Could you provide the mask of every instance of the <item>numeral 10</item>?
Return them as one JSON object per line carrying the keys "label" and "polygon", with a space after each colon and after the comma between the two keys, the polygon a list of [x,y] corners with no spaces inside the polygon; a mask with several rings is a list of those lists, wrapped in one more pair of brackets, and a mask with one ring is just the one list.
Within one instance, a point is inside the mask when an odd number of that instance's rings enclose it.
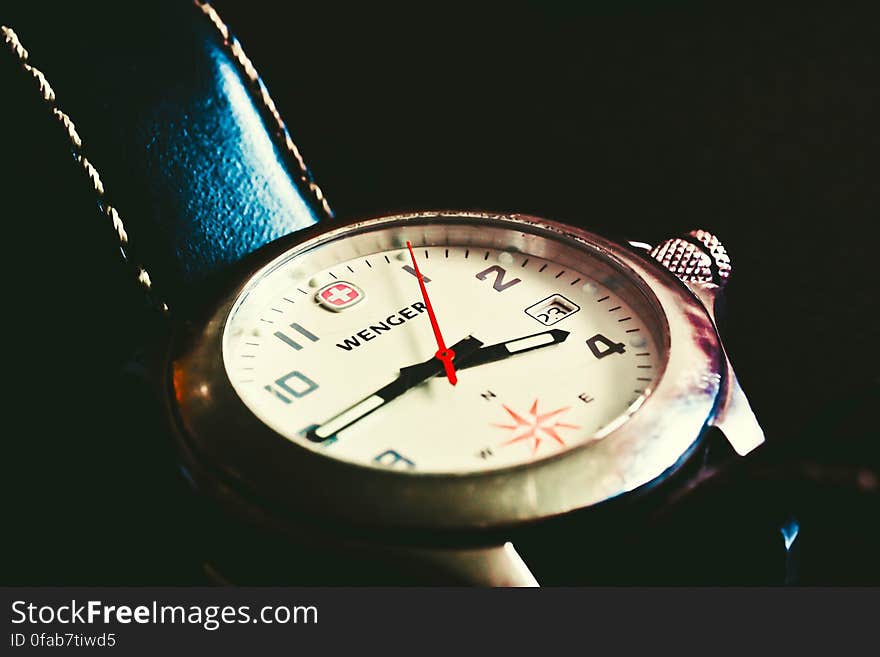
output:
{"label": "numeral 10", "polygon": [[310,379],[299,371],[293,371],[276,380],[274,384],[264,386],[264,389],[271,393],[283,402],[287,404],[291,403],[291,397],[296,398],[301,398],[318,389],[318,384]]}

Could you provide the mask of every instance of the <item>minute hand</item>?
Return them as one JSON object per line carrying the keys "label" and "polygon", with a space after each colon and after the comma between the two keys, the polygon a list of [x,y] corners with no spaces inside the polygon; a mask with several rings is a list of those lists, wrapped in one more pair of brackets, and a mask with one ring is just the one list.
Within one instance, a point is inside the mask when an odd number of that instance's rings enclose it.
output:
{"label": "minute hand", "polygon": [[569,332],[557,329],[538,333],[509,340],[480,348],[470,356],[460,357],[456,359],[459,369],[464,369],[500,360],[536,349],[562,343],[568,338]]}
{"label": "minute hand", "polygon": [[[307,439],[316,442],[323,442],[333,437],[338,433],[413,388],[437,375],[445,374],[444,363],[435,356],[424,362],[401,368],[398,378],[319,425],[312,427],[305,432]],[[470,336],[452,346],[457,355],[465,358],[477,351],[484,343]]]}

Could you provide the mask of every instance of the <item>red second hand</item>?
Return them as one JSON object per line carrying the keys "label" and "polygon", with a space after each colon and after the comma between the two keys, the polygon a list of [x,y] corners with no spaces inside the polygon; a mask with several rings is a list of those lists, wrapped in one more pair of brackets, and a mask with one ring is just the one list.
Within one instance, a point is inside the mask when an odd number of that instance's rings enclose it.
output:
{"label": "red second hand", "polygon": [[439,349],[435,355],[443,364],[447,378],[452,385],[456,385],[457,381],[457,375],[454,368],[453,361],[455,354],[453,350],[447,348],[443,339],[436,316],[432,306],[420,271],[412,247],[411,242],[407,240],[406,244],[412,259],[413,265],[433,331]]}

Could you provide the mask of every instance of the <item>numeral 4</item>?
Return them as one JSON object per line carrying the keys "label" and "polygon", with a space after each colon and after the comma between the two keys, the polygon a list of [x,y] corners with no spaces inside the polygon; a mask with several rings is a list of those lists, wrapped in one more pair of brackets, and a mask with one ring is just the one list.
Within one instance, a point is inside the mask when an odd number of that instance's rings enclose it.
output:
{"label": "numeral 4", "polygon": [[623,354],[625,351],[625,345],[622,343],[618,343],[611,340],[600,334],[597,334],[586,341],[586,343],[595,357],[601,359],[615,353]]}

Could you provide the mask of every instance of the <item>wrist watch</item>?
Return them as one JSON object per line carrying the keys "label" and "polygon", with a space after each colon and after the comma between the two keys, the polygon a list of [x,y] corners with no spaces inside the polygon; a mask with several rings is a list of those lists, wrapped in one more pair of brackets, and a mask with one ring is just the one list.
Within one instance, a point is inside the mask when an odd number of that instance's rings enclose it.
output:
{"label": "wrist watch", "polygon": [[212,537],[227,547],[211,566],[216,581],[294,583],[465,583],[518,586],[543,583],[530,558],[530,545],[598,546],[614,551],[616,531],[635,531],[651,504],[687,484],[704,464],[707,445],[721,436],[740,457],[762,444],[763,434],[736,378],[716,327],[715,309],[732,269],[719,238],[701,229],[653,245],[612,240],[564,223],[521,214],[449,210],[412,212],[339,223],[334,218],[260,78],[235,37],[211,5],[198,1],[160,3],[139,25],[94,46],[109,50],[90,70],[64,53],[56,34],[71,31],[66,21],[47,26],[11,23],[3,29],[5,54],[58,134],[137,286],[170,329],[151,377],[182,468],[212,519]]}

